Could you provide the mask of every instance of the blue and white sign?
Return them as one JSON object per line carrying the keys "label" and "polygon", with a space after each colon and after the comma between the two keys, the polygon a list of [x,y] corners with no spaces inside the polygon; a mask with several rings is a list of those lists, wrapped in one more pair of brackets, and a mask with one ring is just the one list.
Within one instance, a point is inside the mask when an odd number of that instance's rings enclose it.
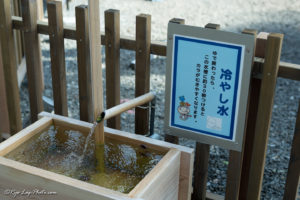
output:
{"label": "blue and white sign", "polygon": [[[243,77],[245,73],[244,64],[246,45],[223,41],[218,41],[206,38],[200,38],[178,34],[172,34],[172,49],[170,77],[168,81],[170,81],[169,96],[167,106],[169,105],[168,122],[168,127],[171,128],[205,136],[212,138],[216,138],[237,144],[236,137],[238,123],[244,123],[245,117],[240,115],[239,109],[243,109],[244,116],[246,109],[245,97],[243,99],[243,108],[240,107],[240,100]],[[248,83],[246,84],[248,87],[250,74],[248,71],[248,78],[245,79]],[[205,143],[214,144],[212,139]],[[225,144],[224,147],[231,148]],[[212,32],[218,30],[208,30]],[[242,95],[247,95],[248,91]],[[242,118],[243,122],[238,119]]]}

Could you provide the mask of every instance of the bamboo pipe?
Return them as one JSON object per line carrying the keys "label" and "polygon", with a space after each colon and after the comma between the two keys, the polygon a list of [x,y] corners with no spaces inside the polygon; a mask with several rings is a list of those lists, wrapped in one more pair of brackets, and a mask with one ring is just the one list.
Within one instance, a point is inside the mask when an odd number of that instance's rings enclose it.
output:
{"label": "bamboo pipe", "polygon": [[155,98],[155,95],[153,93],[149,92],[150,93],[147,93],[131,100],[127,102],[121,104],[111,108],[105,111],[105,113],[104,120],[105,120],[109,119],[126,111],[136,107],[142,105],[151,101]]}

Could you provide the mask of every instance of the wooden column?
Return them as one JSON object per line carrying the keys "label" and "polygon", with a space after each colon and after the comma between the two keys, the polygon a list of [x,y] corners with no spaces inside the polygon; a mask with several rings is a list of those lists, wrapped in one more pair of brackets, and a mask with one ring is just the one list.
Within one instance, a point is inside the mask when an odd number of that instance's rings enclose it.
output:
{"label": "wooden column", "polygon": [[[136,17],[136,67],[135,72],[136,70],[135,87],[135,98],[149,92],[150,90],[150,54],[151,32],[151,15],[141,14]],[[137,107],[135,110],[135,133],[145,135],[148,133],[149,125],[149,108],[146,108],[148,104],[141,106],[145,108]]]}
{"label": "wooden column", "polygon": [[21,130],[22,126],[20,106],[20,101],[18,84],[17,77],[17,70],[15,50],[14,42],[14,38],[12,26],[11,11],[11,0],[0,0],[0,38],[2,51],[3,67],[5,82],[6,97],[9,114],[9,119],[10,133],[13,134]]}
{"label": "wooden column", "polygon": [[[103,111],[103,98],[102,75],[101,52],[100,18],[99,13],[99,0],[89,0],[89,5],[88,9],[89,13],[89,34],[90,46],[91,66],[90,64],[91,70],[91,81],[92,93],[93,111],[94,119],[96,119],[99,114]],[[102,122],[96,127],[95,132],[95,140],[96,144],[104,144],[104,127]]]}
{"label": "wooden column", "polygon": [[[249,179],[249,173],[252,154],[254,146],[253,146],[255,131],[255,125],[257,122],[257,115],[258,109],[259,99],[261,84],[261,80],[253,76],[256,74],[252,74],[252,76],[250,83],[250,93],[248,103],[249,106],[248,111],[246,128],[244,149],[243,158],[242,171],[240,184],[239,199],[246,199],[248,183]],[[256,40],[255,57],[264,58],[265,56],[265,51],[267,35],[259,33]]]}
{"label": "wooden column", "polygon": [[277,76],[279,65],[282,44],[283,36],[282,34],[271,33],[268,37],[265,57],[265,61],[263,69],[263,74],[259,102],[258,106],[257,121],[255,126],[254,147],[251,159],[250,168],[248,188],[247,195],[247,199],[260,199],[260,195],[264,170],[267,145],[268,140],[272,109]]}
{"label": "wooden column", "polygon": [[[242,167],[243,159],[243,154],[246,137],[246,130],[248,118],[249,108],[249,104],[251,96],[251,82],[250,82],[247,108],[244,135],[242,148],[242,152],[235,151],[231,150],[229,152],[229,163],[227,173],[226,188],[225,199],[230,199],[234,200],[235,199],[239,199],[239,192],[241,180]],[[257,31],[247,29],[242,32],[244,34],[254,35],[254,43],[256,40]],[[251,68],[253,67],[253,59],[252,61]],[[254,51],[255,49],[255,44],[254,46]],[[254,59],[254,54],[253,57]]]}
{"label": "wooden column", "polygon": [[[195,160],[194,165],[194,190],[192,195],[192,199],[195,200],[205,199],[206,197],[206,188],[208,172],[209,157],[210,151],[210,145],[201,143],[200,142],[196,142]],[[221,25],[209,23],[204,27],[206,28],[219,30]]]}
{"label": "wooden column", "polygon": [[[170,134],[165,134],[165,138],[164,138],[166,142],[175,143],[173,144],[178,144],[179,142],[179,140],[177,136],[169,135]],[[174,18],[170,20],[169,23],[184,24],[185,24],[185,20],[184,19]]]}
{"label": "wooden column", "polygon": [[81,5],[76,7],[76,29],[77,51],[78,73],[79,95],[80,115],[80,119],[84,121],[93,122],[94,118],[93,109],[92,95],[91,78],[91,71],[90,64],[91,66],[90,53],[89,35],[88,12],[88,7],[85,5]]}
{"label": "wooden column", "polygon": [[[105,43],[106,65],[106,105],[107,109],[108,109],[120,104],[120,14],[119,10],[110,9],[110,10],[105,11]],[[116,129],[120,129],[121,120],[120,115],[115,117],[107,120],[107,126]]]}
{"label": "wooden column", "polygon": [[[0,114],[0,143],[2,140],[1,136],[2,137],[1,133],[8,133],[10,132],[9,127],[9,118],[8,114],[6,97],[5,82],[4,74],[3,69],[2,54],[1,49],[1,45],[0,46]],[[0,42],[1,43],[1,40]]]}
{"label": "wooden column", "polygon": [[66,85],[66,79],[65,60],[64,37],[63,21],[62,6],[62,2],[54,1],[47,4],[48,15],[49,27],[50,49],[51,62],[52,82],[53,93],[54,103],[54,108],[55,114],[63,115],[68,116],[67,96]]}
{"label": "wooden column", "polygon": [[25,52],[27,72],[28,85],[29,93],[30,104],[31,116],[31,123],[35,122],[38,118],[38,113],[43,111],[42,91],[41,87],[42,79],[41,67],[40,46],[39,39],[37,31],[37,8],[36,1],[32,0],[22,0],[22,6],[23,28],[24,34]]}
{"label": "wooden column", "polygon": [[297,193],[298,188],[300,183],[299,181],[300,171],[300,102],[299,100],[298,112],[297,116],[295,129],[294,134],[291,151],[290,156],[289,166],[287,174],[284,197],[285,200],[292,199],[296,199]]}

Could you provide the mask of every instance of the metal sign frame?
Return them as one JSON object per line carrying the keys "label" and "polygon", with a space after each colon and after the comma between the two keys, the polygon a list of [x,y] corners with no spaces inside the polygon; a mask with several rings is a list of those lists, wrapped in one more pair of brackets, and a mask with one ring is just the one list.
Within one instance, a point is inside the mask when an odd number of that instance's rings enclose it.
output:
{"label": "metal sign frame", "polygon": [[[166,85],[165,98],[165,133],[168,134],[192,139],[204,143],[218,146],[232,150],[241,151],[245,127],[245,123],[248,95],[251,72],[251,66],[253,58],[254,44],[254,36],[250,35],[234,33],[179,24],[169,23],[168,30],[167,55]],[[177,86],[177,81],[187,80],[190,76],[192,72],[178,74],[177,69],[183,69],[183,54],[179,63],[178,53],[185,54],[185,58],[189,58],[189,53],[185,53],[184,47],[188,48],[191,47],[190,51],[201,48],[205,51],[204,47],[211,48],[213,47],[223,49],[224,54],[229,52],[232,48],[232,52],[236,52],[234,59],[236,59],[235,74],[232,87],[233,89],[231,103],[230,124],[225,125],[228,131],[224,135],[222,128],[222,122],[221,118],[217,118],[205,115],[206,127],[203,127],[204,114],[200,122],[187,123],[181,121],[189,121],[186,119],[193,115],[185,114],[176,114],[176,119],[174,113],[179,112],[179,105],[177,108],[179,94],[175,94],[178,88],[185,89],[181,86]],[[180,104],[185,104],[180,108],[185,109],[184,105],[191,106],[185,100],[184,96],[180,99]],[[195,92],[186,87],[185,92],[190,93]],[[211,102],[207,102],[208,108],[209,106]],[[207,89],[208,93],[213,91]],[[191,71],[191,67],[186,70]],[[204,62],[204,59],[198,59]],[[201,81],[201,87],[204,87]],[[198,107],[193,110],[199,110]],[[201,117],[195,117],[196,120]],[[223,99],[219,101],[225,102]],[[196,53],[190,52],[192,54]],[[194,128],[199,126],[199,128]],[[219,131],[214,131],[214,129]]]}

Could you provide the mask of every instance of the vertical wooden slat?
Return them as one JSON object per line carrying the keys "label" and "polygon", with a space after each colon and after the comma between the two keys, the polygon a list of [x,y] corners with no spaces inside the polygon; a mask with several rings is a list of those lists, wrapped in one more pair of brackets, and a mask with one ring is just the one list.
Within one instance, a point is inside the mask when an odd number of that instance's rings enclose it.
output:
{"label": "vertical wooden slat", "polygon": [[39,39],[37,31],[37,5],[35,0],[22,0],[22,9],[23,25],[25,49],[26,64],[27,70],[27,74],[29,94],[31,115],[31,123],[35,122],[38,118],[38,113],[43,111],[42,91],[41,87],[42,79],[41,67],[40,46]]}
{"label": "vertical wooden slat", "polygon": [[[151,15],[141,14],[136,17],[136,70],[135,68],[136,73],[135,84],[135,97],[142,95],[150,91],[150,54],[151,32]],[[149,125],[148,127],[149,117],[149,108],[143,109],[145,108],[137,107],[135,110],[135,133],[145,135],[148,133]],[[149,104],[145,104],[144,107]]]}
{"label": "vertical wooden slat", "polygon": [[283,36],[282,34],[271,33],[268,37],[265,57],[265,61],[263,69],[263,74],[260,95],[257,117],[257,122],[255,128],[254,144],[255,148],[253,150],[250,166],[249,182],[248,184],[247,199],[260,199],[260,195],[262,183],[265,161],[266,152],[270,125],[274,94],[279,65],[282,44]]}
{"label": "vertical wooden slat", "polygon": [[15,50],[13,38],[14,38],[13,34],[11,14],[11,6],[10,8],[11,0],[0,0],[0,38],[2,51],[3,67],[5,82],[6,96],[9,113],[10,134],[13,134],[21,130],[22,126],[20,106],[20,101],[18,84],[17,77],[17,70]]}
{"label": "vertical wooden slat", "polygon": [[[23,56],[22,43],[21,35],[20,30],[14,30],[13,33],[14,31],[15,43],[16,53],[17,61],[17,65],[20,65],[22,61]],[[20,16],[21,12],[20,14],[20,4],[19,0],[15,0],[14,2],[13,0],[13,15],[16,16]]]}
{"label": "vertical wooden slat", "polygon": [[[242,166],[243,158],[243,154],[246,136],[247,118],[249,111],[249,101],[251,97],[250,89],[251,87],[251,83],[250,83],[248,99],[245,128],[242,148],[242,152],[235,151],[231,150],[229,152],[229,163],[227,172],[226,187],[225,199],[230,199],[234,200],[239,198],[239,191],[241,180]],[[252,35],[256,38],[257,32],[258,31],[246,29],[241,33]],[[252,61],[251,68],[253,65],[253,59]]]}
{"label": "vertical wooden slat", "polygon": [[[117,105],[120,104],[120,14],[119,10],[110,9],[110,10],[105,11],[105,42],[106,64],[106,108],[108,109]],[[116,129],[120,129],[120,115],[115,117],[107,120],[107,126]]]}
{"label": "vertical wooden slat", "polygon": [[39,20],[43,20],[44,18],[44,4],[43,0],[37,0],[37,8],[38,18]]}
{"label": "vertical wooden slat", "polygon": [[92,122],[94,118],[93,114],[92,91],[91,82],[90,59],[89,36],[88,13],[88,7],[85,5],[81,5],[76,7],[76,26],[77,48],[78,74],[79,94],[80,115],[80,119],[84,121]]}
{"label": "vertical wooden slat", "polygon": [[47,4],[48,15],[49,27],[50,51],[51,61],[52,83],[54,103],[54,109],[55,113],[60,115],[67,116],[68,114],[67,98],[66,83],[65,57],[64,43],[64,39],[63,34],[64,34],[63,25],[62,2],[56,1],[52,1]]}
{"label": "vertical wooden slat", "polygon": [[[88,2],[89,8],[88,6],[89,20],[89,33],[91,63],[90,68],[91,66],[91,81],[92,93],[93,111],[94,119],[96,119],[99,114],[103,112],[103,98],[102,75],[101,53],[100,26],[99,4],[99,0],[89,0]],[[95,144],[104,144],[104,127],[102,122],[96,127],[95,132]]]}
{"label": "vertical wooden slat", "polygon": [[259,99],[261,84],[261,79],[252,78],[251,81],[251,85],[249,105],[247,122],[244,147],[243,160],[242,168],[241,181],[239,195],[239,199],[246,199],[247,190],[249,178],[249,173],[252,154],[253,149],[254,147],[253,145],[254,141],[255,125],[257,122],[257,116]]}
{"label": "vertical wooden slat", "polygon": [[[195,160],[194,165],[194,190],[192,195],[192,199],[195,200],[205,199],[206,195],[206,187],[208,172],[209,155],[210,151],[210,145],[206,144],[203,144],[199,142],[196,142]],[[209,23],[204,27],[206,28],[219,30],[221,25]]]}
{"label": "vertical wooden slat", "polygon": [[206,187],[208,172],[208,168],[210,149],[210,145],[197,142],[196,143],[195,151],[194,170],[194,178],[193,187],[192,200],[202,200],[206,198]]}
{"label": "vertical wooden slat", "polygon": [[[179,142],[179,138],[176,136],[171,135],[167,134],[165,134],[165,141],[176,144],[180,143]],[[185,20],[183,19],[178,18],[174,18],[170,20],[169,23],[184,24],[185,24]]]}
{"label": "vertical wooden slat", "polygon": [[299,187],[300,166],[300,102],[299,100],[297,119],[296,118],[296,123],[293,140],[292,145],[288,170],[287,175],[285,188],[284,197],[285,200],[294,199],[296,199],[298,187]]}
{"label": "vertical wooden slat", "polygon": [[[6,96],[4,75],[3,68],[2,55],[1,48],[1,44],[0,46],[0,113],[0,143],[2,140],[2,135],[1,133],[9,133],[9,118],[8,114]],[[1,40],[0,42],[1,43]]]}
{"label": "vertical wooden slat", "polygon": [[[246,199],[249,177],[250,166],[252,154],[254,146],[253,146],[255,131],[255,127],[257,120],[257,113],[258,109],[259,99],[261,84],[261,79],[259,79],[252,77],[250,83],[250,96],[249,94],[250,99],[248,101],[249,107],[248,111],[246,128],[245,139],[243,158],[242,171],[240,187],[239,198],[242,199]],[[255,55],[257,57],[264,57],[265,51],[265,46],[266,41],[263,40],[265,36],[260,33],[257,36],[256,42]]]}

